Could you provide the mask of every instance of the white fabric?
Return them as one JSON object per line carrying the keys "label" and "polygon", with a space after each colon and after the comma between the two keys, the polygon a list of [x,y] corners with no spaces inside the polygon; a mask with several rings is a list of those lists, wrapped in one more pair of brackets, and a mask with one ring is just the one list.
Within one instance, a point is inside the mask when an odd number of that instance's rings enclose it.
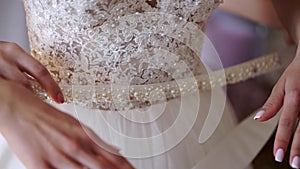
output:
{"label": "white fabric", "polygon": [[[138,169],[181,169],[185,168],[202,169],[238,169],[245,168],[252,160],[269,137],[273,130],[276,123],[276,118],[266,123],[259,124],[253,120],[253,116],[251,116],[243,122],[236,126],[232,116],[230,107],[226,106],[222,120],[213,136],[208,141],[203,144],[199,144],[198,139],[199,133],[206,115],[209,103],[209,95],[202,93],[203,98],[197,120],[191,131],[180,143],[165,153],[154,157],[142,159],[135,159],[129,158],[130,162]],[[147,151],[147,148],[137,144],[134,148],[120,137],[116,137],[112,128],[129,136],[136,137],[143,137],[153,135],[160,133],[162,129],[168,127],[174,120],[178,111],[178,104],[181,100],[177,99],[168,102],[164,111],[164,115],[157,122],[150,124],[143,124],[139,125],[129,121],[119,114],[118,112],[93,110],[77,107],[71,104],[59,105],[53,105],[65,112],[68,112],[81,121],[95,130],[98,135],[107,142],[121,148],[121,153],[125,156],[130,153],[132,149],[143,151]],[[20,169],[24,168],[8,148],[4,140],[1,140],[0,149],[1,168],[5,169],[16,168]],[[191,108],[193,103],[191,100],[195,99],[195,95],[183,98],[189,101]],[[156,112],[151,112],[150,114],[146,114],[145,118],[148,118]],[[170,136],[176,138],[176,133],[172,133]],[[149,148],[157,146],[149,144]],[[181,126],[190,125],[182,123]],[[167,140],[161,140],[163,144]],[[110,124],[109,127],[106,123]]]}

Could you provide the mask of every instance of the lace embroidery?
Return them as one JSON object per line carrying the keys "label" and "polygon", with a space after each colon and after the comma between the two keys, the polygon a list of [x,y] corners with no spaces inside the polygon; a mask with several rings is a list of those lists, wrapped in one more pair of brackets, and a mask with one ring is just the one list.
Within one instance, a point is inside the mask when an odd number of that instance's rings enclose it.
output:
{"label": "lace embroidery", "polygon": [[[108,110],[108,109],[119,110],[126,110],[136,108],[140,108],[188,94],[197,93],[199,89],[203,91],[212,89],[217,86],[224,86],[224,85],[237,83],[259,75],[273,71],[281,67],[277,54],[271,54],[225,69],[189,78],[164,83],[160,83],[145,85],[134,85],[128,86],[116,85],[103,85],[99,86],[91,85],[83,85],[75,86],[63,85],[59,86],[63,89],[67,104],[68,103],[72,102],[85,107]],[[32,82],[33,91],[43,99],[45,100],[52,101],[51,100],[37,82]]]}
{"label": "lace embroidery", "polygon": [[[64,1],[49,0],[45,1],[37,0],[25,0],[25,5],[27,16],[27,22],[32,50],[32,54],[48,68],[59,83],[66,84],[71,84],[71,80],[75,69],[79,70],[81,65],[88,66],[84,68],[92,69],[97,77],[96,84],[109,84],[113,80],[130,81],[134,84],[147,84],[173,80],[163,70],[157,69],[153,70],[151,66],[151,53],[153,49],[164,48],[173,53],[180,55],[179,60],[184,60],[192,70],[194,74],[201,74],[201,62],[194,62],[199,57],[192,54],[185,53],[185,51],[190,53],[185,45],[173,39],[163,35],[165,26],[172,30],[178,26],[173,24],[179,23],[183,20],[200,25],[200,29],[204,30],[205,23],[212,9],[219,3],[209,0],[172,0],[156,1],[128,0],[118,1],[114,0],[108,1],[103,0],[85,1],[74,0]],[[146,50],[150,53],[144,56],[132,56],[133,53],[137,53],[142,50]],[[154,16],[150,14],[139,18],[129,17],[137,13],[143,14],[150,11]],[[168,15],[176,16],[177,22],[173,17],[171,21],[163,16]],[[127,20],[119,18],[129,16]],[[150,71],[153,78],[149,76]]]}
{"label": "lace embroidery", "polygon": [[[74,0],[24,0],[31,47],[33,56],[46,66],[52,75],[62,88],[65,93],[67,101],[71,101],[91,108],[110,109],[129,109],[152,104],[160,101],[177,97],[181,87],[177,89],[171,84],[179,80],[188,81],[187,79],[207,74],[205,67],[200,60],[203,32],[207,20],[211,12],[222,1],[202,0],[92,0],[88,1]],[[42,90],[34,84],[35,91],[43,95]],[[124,86],[136,86],[128,92],[125,91]],[[202,81],[200,85],[196,82],[190,87],[196,88],[206,81]],[[108,89],[112,86],[117,87],[115,91]]]}

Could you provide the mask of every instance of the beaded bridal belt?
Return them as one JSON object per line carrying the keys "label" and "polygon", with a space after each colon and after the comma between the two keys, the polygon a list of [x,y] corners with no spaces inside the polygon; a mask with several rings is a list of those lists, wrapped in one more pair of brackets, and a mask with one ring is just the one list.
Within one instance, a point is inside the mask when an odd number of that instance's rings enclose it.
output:
{"label": "beaded bridal belt", "polygon": [[[195,93],[201,91],[205,91],[213,89],[214,87],[237,83],[275,70],[280,67],[279,59],[277,54],[270,54],[241,64],[217,71],[208,72],[208,73],[192,77],[181,79],[160,83],[141,85],[126,85],[122,84],[100,85],[82,85],[78,84],[70,85],[60,85],[64,95],[66,103],[74,103],[78,105],[93,109],[116,110],[125,110],[149,106],[156,103],[159,103],[185,95]],[[51,100],[37,82],[32,82],[32,86],[34,93],[44,100]]]}

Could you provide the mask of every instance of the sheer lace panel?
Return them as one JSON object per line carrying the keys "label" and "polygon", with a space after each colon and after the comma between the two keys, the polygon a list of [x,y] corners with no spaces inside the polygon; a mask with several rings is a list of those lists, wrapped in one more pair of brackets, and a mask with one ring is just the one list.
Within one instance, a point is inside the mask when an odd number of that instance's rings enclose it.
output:
{"label": "sheer lace panel", "polygon": [[[191,71],[195,74],[200,74],[203,70],[199,57],[184,44],[173,38],[164,35],[166,31],[175,30],[178,25],[183,20],[200,25],[200,29],[204,30],[205,23],[211,11],[219,3],[209,0],[167,0],[163,1],[121,0],[112,0],[108,1],[102,0],[92,0],[88,1],[74,0],[25,0],[29,33],[32,50],[33,55],[45,65],[46,65],[59,83],[66,84],[72,84],[73,76],[74,72],[88,72],[95,75],[95,84],[108,84],[112,82],[125,81],[129,81],[133,84],[148,84],[169,81],[174,79],[165,69],[170,69],[176,62],[183,61],[187,64],[190,70],[182,71],[176,76],[186,77],[186,73]],[[178,56],[176,60],[168,58],[160,53],[157,49],[163,49]],[[148,13],[152,14],[142,15],[138,18],[130,15]],[[159,60],[153,60],[153,55],[161,55]],[[167,15],[175,16],[172,21]],[[156,66],[159,62],[163,66]],[[202,44],[198,44],[200,49]],[[143,51],[142,56],[140,51]]]}
{"label": "sheer lace panel", "polygon": [[[114,84],[125,85],[153,85],[196,76],[207,72],[199,59],[203,37],[200,32],[204,30],[206,22],[212,11],[222,2],[218,0],[24,0],[27,18],[27,22],[32,52],[33,56],[46,66],[56,80],[65,91],[67,100],[75,100],[70,88],[78,85],[84,94],[77,94],[79,102],[86,102],[94,99],[93,104],[100,108],[110,109],[111,102],[97,96],[93,90],[89,92],[82,89],[92,85],[96,89],[104,85]],[[136,102],[136,106],[150,101],[135,101],[133,96],[130,102]],[[100,107],[104,103],[108,105]]]}

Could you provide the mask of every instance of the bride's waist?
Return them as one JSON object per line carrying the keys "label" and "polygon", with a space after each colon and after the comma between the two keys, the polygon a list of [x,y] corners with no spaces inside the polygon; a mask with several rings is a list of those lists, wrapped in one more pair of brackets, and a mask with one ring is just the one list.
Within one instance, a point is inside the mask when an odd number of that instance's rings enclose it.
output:
{"label": "bride's waist", "polygon": [[[186,77],[177,77],[171,73],[171,79],[159,82],[146,84],[147,83],[139,84],[131,83],[131,81],[122,80],[117,81],[104,84],[102,83],[98,83],[95,79],[97,76],[90,71],[86,71],[79,69],[80,71],[70,70],[72,74],[68,74],[65,70],[65,76],[60,75],[60,79],[59,84],[64,94],[66,102],[72,102],[89,108],[117,110],[131,109],[148,106],[189,94],[199,94],[199,91],[205,91],[213,89],[217,86],[221,87],[227,84],[237,83],[273,70],[278,68],[280,65],[277,55],[272,54],[228,68],[212,72],[208,70],[206,73],[200,74],[186,74]],[[33,91],[43,99],[49,99],[37,82],[32,82]]]}
{"label": "bride's waist", "polygon": [[[190,78],[179,79],[156,83],[148,84],[130,84],[130,82],[119,83],[101,84],[96,84],[94,80],[91,79],[83,81],[73,80],[73,82],[68,84],[66,83],[59,82],[59,85],[63,92],[65,99],[65,103],[74,103],[86,107],[94,109],[115,110],[123,110],[130,109],[139,108],[166,101],[172,99],[180,97],[182,95],[197,93],[199,90],[199,84],[200,80],[193,77],[188,77]],[[32,81],[32,86],[34,93],[44,100],[51,100],[46,93],[36,81]],[[203,80],[201,80],[201,90],[207,90],[211,87],[207,77],[203,77]],[[74,75],[74,76],[76,80],[76,75]]]}

